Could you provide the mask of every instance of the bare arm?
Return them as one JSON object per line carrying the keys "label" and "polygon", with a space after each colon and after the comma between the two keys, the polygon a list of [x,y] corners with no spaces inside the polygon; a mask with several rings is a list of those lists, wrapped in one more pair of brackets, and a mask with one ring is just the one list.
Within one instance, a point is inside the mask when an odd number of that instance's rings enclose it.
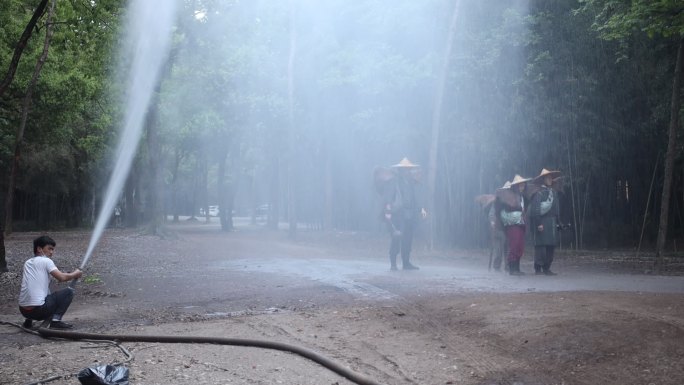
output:
{"label": "bare arm", "polygon": [[50,273],[54,278],[60,282],[63,282],[79,278],[82,276],[82,271],[78,269],[76,269],[72,272],[70,273],[66,273],[62,272],[58,269],[51,271]]}

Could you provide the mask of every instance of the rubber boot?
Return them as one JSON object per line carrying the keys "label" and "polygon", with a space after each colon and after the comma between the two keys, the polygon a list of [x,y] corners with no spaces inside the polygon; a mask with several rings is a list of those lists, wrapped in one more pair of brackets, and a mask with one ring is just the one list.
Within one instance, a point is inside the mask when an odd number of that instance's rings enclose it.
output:
{"label": "rubber boot", "polygon": [[518,261],[512,261],[510,264],[510,275],[520,276],[525,274],[524,273],[520,271],[520,262]]}
{"label": "rubber boot", "polygon": [[417,266],[413,265],[409,262],[409,255],[402,255],[402,269],[405,270],[419,270],[419,268]]}
{"label": "rubber boot", "polygon": [[535,275],[541,275],[542,273],[542,266],[536,263],[534,265]]}
{"label": "rubber boot", "polygon": [[551,271],[550,268],[550,264],[548,264],[543,266],[543,274],[549,276],[553,276],[557,275],[557,274]]}
{"label": "rubber boot", "polygon": [[396,255],[392,256],[390,254],[390,261],[391,265],[390,270],[392,271],[396,271],[397,269],[396,259]]}

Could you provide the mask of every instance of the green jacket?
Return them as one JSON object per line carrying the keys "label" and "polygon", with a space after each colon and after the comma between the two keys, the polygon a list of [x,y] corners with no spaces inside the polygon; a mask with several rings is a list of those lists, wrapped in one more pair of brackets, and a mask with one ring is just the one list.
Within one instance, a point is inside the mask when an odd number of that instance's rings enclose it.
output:
{"label": "green jacket", "polygon": [[[535,246],[556,246],[559,242],[559,232],[558,228],[559,220],[559,198],[558,193],[544,186],[532,197],[529,210],[530,224],[530,229],[533,235]],[[543,225],[543,230],[539,232],[538,225]]]}
{"label": "green jacket", "polygon": [[525,226],[526,220],[526,202],[523,196],[520,192],[514,190],[510,190],[506,193],[508,198],[498,197],[495,203],[496,204],[499,218],[503,227],[513,226],[514,225]]}

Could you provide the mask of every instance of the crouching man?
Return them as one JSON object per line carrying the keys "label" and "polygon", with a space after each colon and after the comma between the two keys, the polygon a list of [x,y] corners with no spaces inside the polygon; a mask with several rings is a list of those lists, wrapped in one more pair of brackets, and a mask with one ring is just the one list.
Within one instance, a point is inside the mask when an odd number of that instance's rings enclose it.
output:
{"label": "crouching man", "polygon": [[61,320],[70,305],[74,295],[74,290],[69,287],[51,293],[49,288],[50,276],[61,282],[77,279],[83,275],[79,268],[70,273],[64,273],[57,268],[52,259],[56,243],[53,239],[47,236],[42,236],[33,240],[34,256],[24,263],[21,286],[18,303],[21,314],[26,318],[23,326],[29,329],[32,325],[32,320],[43,320],[50,319],[50,328],[61,329],[68,329],[74,326]]}

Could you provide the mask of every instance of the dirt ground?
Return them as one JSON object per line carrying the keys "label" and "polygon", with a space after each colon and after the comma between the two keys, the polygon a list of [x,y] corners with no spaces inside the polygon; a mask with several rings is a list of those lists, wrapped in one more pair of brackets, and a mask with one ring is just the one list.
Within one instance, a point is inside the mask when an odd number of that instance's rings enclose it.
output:
{"label": "dirt ground", "polygon": [[[644,267],[614,254],[559,254],[554,266],[559,275],[513,277],[488,270],[486,250],[427,251],[419,240],[412,260],[421,270],[390,272],[385,250],[387,240],[377,235],[302,230],[296,243],[286,238],[286,232],[272,232],[246,224],[229,233],[221,233],[215,223],[183,222],[168,225],[178,237],[164,240],[132,230],[108,229],[85,269],[85,279],[77,285],[77,296],[64,319],[75,324],[78,331],[88,333],[229,337],[281,342],[313,350],[381,384],[549,385],[554,384],[684,384],[684,275],[675,272],[667,275],[644,274]],[[295,354],[259,348],[200,344],[175,344],[128,342],[122,344],[134,357],[128,364],[132,384],[353,384],[324,367]],[[74,375],[83,368],[124,361],[124,353],[113,345],[45,339],[6,324],[23,322],[16,305],[21,263],[30,255],[33,233],[18,233],[6,240],[10,272],[0,276],[0,377],[0,384],[26,384],[60,376],[49,384],[78,384]],[[55,262],[67,271],[79,265],[90,240],[90,232],[53,232],[57,245]],[[531,252],[527,252],[522,268],[531,271]]]}

